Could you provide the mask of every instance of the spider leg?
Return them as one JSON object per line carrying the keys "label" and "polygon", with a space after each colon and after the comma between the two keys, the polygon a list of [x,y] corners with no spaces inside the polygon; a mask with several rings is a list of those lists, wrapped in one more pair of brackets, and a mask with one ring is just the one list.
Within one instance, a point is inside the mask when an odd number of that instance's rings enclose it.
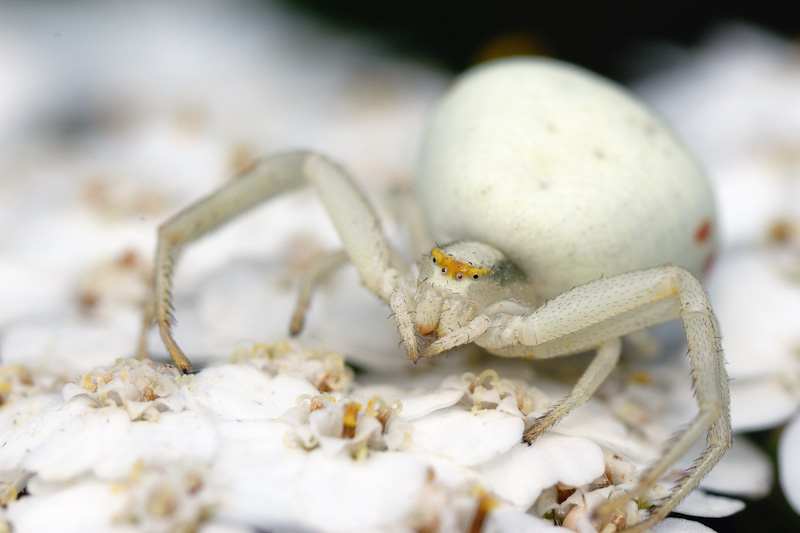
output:
{"label": "spider leg", "polygon": [[576,384],[570,394],[553,405],[541,416],[537,419],[533,426],[526,431],[522,440],[529,444],[538,438],[567,415],[575,408],[583,404],[589,399],[617,365],[621,351],[621,338],[615,338],[603,342],[598,348],[595,356],[590,364]]}
{"label": "spider leg", "polygon": [[472,319],[467,325],[451,332],[439,338],[428,346],[423,352],[421,356],[425,358],[432,357],[450,349],[473,342],[479,337],[487,331],[492,324],[492,320],[486,315],[481,314]]}
{"label": "spider leg", "polygon": [[148,296],[147,296],[144,304],[137,349],[137,355],[139,360],[144,360],[148,359],[147,342],[147,336],[149,331],[152,326],[155,319],[155,302],[152,290]]}
{"label": "spider leg", "polygon": [[[697,416],[669,442],[661,458],[647,469],[627,498],[612,500],[598,510],[599,514],[607,514],[627,499],[638,498],[657,482],[702,434],[706,432],[706,447],[690,469],[666,497],[650,510],[649,518],[631,527],[630,531],[643,531],[663,518],[692,490],[720,459],[731,443],[728,382],[720,342],[719,329],[706,293],[699,281],[685,269],[668,265],[597,280],[574,288],[545,303],[531,314],[523,317],[506,314],[493,315],[493,326],[476,343],[499,355],[536,358],[549,358],[599,347],[598,355],[572,394],[561,402],[562,406],[572,410],[583,396],[578,389],[584,385],[597,386],[607,372],[607,365],[616,355],[599,355],[604,350],[612,350],[609,341],[645,327],[677,318],[682,320],[685,332],[698,411]],[[562,412],[550,425],[568,413]],[[538,426],[530,430],[538,434]]]}
{"label": "spider leg", "polygon": [[398,288],[392,294],[390,298],[390,306],[393,311],[395,320],[398,326],[398,330],[400,334],[410,360],[416,364],[420,356],[414,320],[411,315],[412,304],[410,299],[404,290]]}
{"label": "spider leg", "polygon": [[324,254],[313,262],[302,276],[299,287],[297,303],[292,318],[290,328],[290,334],[294,336],[298,335],[303,327],[305,316],[308,309],[313,292],[319,284],[326,277],[334,270],[342,266],[347,260],[347,255],[343,250]]}
{"label": "spider leg", "polygon": [[[312,262],[301,276],[298,292],[298,298],[290,326],[290,336],[296,336],[301,332],[313,293],[322,282],[337,269],[347,263],[348,257],[345,251],[340,250],[322,254]],[[402,263],[401,253],[391,247],[391,265],[404,275],[408,274],[407,269]]]}
{"label": "spider leg", "polygon": [[[271,157],[261,161],[248,171],[209,196],[188,207],[160,226],[158,233],[153,290],[153,312],[161,337],[177,367],[184,371],[191,370],[191,364],[174,339],[171,328],[172,320],[170,312],[172,270],[183,247],[269,199],[284,192],[309,185],[315,189],[341,238],[345,252],[358,271],[367,288],[386,302],[402,281],[397,271],[389,266],[390,250],[378,219],[372,207],[344,170],[326,158],[309,152],[294,152]],[[145,312],[146,328],[152,323]],[[140,353],[147,350],[140,347]]]}

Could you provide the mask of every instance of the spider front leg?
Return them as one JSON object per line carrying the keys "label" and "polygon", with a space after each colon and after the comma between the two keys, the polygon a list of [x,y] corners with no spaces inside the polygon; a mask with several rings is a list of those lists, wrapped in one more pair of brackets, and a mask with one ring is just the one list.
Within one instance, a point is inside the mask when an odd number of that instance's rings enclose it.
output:
{"label": "spider front leg", "polygon": [[621,338],[614,338],[604,342],[598,347],[594,358],[572,390],[570,394],[550,407],[525,433],[522,438],[523,442],[530,444],[559,422],[575,408],[586,402],[595,392],[617,365],[621,351]]}
{"label": "spider front leg", "polygon": [[[545,414],[538,418],[536,422],[523,436],[523,441],[529,444],[543,434],[575,408],[588,400],[616,366],[621,352],[621,339],[617,337],[605,341],[597,349],[597,354],[576,385],[570,395],[553,405]],[[422,357],[432,357],[443,352],[474,341],[478,344],[482,344],[481,336],[493,326],[492,320],[489,316],[481,314],[474,318],[465,326],[451,332],[432,343],[421,353]],[[506,350],[490,350],[502,355],[509,355]],[[508,328],[505,331],[511,331],[507,324],[498,327]],[[500,322],[505,322],[506,318],[502,318]]]}
{"label": "spider front leg", "polygon": [[[322,253],[307,269],[301,276],[298,292],[298,297],[290,325],[290,336],[297,336],[302,331],[305,320],[305,316],[308,311],[313,293],[324,280],[347,262],[348,257],[344,250]],[[402,265],[402,257],[395,249],[391,247],[392,260],[390,265],[403,275],[408,275],[407,268]],[[405,292],[401,289],[394,289],[399,295]],[[392,301],[390,296],[390,306]]]}
{"label": "spider front leg", "polygon": [[599,347],[597,356],[570,395],[545,414],[524,437],[529,440],[540,435],[542,427],[549,427],[586,399],[600,385],[618,357],[620,337],[636,330],[680,317],[684,325],[698,410],[697,416],[669,442],[660,459],[643,473],[636,486],[627,497],[613,499],[596,511],[598,515],[607,515],[629,499],[636,499],[652,487],[701,435],[706,432],[706,447],[685,475],[665,498],[651,509],[648,519],[631,527],[628,531],[643,531],[663,518],[692,490],[720,459],[731,443],[728,385],[717,325],[707,294],[698,280],[682,267],[665,266],[620,275],[591,282],[568,291],[549,301],[525,317],[503,314],[493,316],[493,327],[475,342],[500,355],[535,358],[549,358]]}
{"label": "spider front leg", "polygon": [[486,332],[492,325],[492,321],[487,315],[481,314],[474,318],[466,325],[447,334],[433,342],[425,349],[421,355],[424,358],[428,358],[457,347],[473,342]]}
{"label": "spider front leg", "polygon": [[315,260],[309,267],[307,271],[303,273],[298,291],[298,297],[297,302],[290,325],[290,334],[296,337],[301,331],[305,321],[305,316],[308,310],[313,292],[316,288],[332,271],[337,269],[343,265],[347,259],[347,254],[343,251],[335,251],[323,255]]}
{"label": "spider front leg", "polygon": [[145,312],[144,326],[140,343],[140,355],[146,356],[144,337],[154,317],[163,341],[177,367],[187,373],[192,366],[172,336],[171,293],[171,279],[175,264],[183,247],[274,196],[308,184],[316,190],[340,237],[346,254],[357,270],[368,289],[387,302],[402,283],[397,271],[389,266],[389,248],[378,219],[372,207],[344,170],[324,157],[308,152],[295,152],[264,159],[248,171],[211,195],[192,205],[169,220],[159,228],[156,253],[152,303]]}
{"label": "spider front leg", "polygon": [[420,354],[416,334],[416,328],[411,309],[411,298],[401,289],[396,289],[390,297],[390,306],[393,312],[400,336],[405,347],[410,360],[415,363],[419,360]]}

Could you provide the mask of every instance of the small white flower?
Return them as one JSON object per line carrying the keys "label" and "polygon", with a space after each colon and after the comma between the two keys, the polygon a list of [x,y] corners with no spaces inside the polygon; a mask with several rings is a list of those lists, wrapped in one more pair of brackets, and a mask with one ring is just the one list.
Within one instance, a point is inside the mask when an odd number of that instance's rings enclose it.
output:
{"label": "small white flower", "polygon": [[179,371],[169,364],[157,367],[150,361],[127,360],[119,359],[113,367],[101,367],[90,372],[74,383],[66,384],[63,391],[64,400],[69,401],[74,398],[82,396],[90,399],[95,407],[120,407],[127,411],[132,421],[141,420],[158,420],[159,414],[165,411],[181,411],[184,407],[184,399],[177,393],[181,382],[190,382],[193,378],[180,375]]}
{"label": "small white flower", "polygon": [[800,416],[796,416],[785,429],[781,437],[778,452],[780,482],[787,500],[797,513],[800,514],[800,461],[797,456],[797,451],[800,450]]}

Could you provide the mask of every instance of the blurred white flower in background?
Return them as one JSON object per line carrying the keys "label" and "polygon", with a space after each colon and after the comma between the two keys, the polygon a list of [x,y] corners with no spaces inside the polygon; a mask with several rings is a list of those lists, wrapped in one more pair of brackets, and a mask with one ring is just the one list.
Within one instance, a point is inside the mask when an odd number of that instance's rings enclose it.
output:
{"label": "blurred white flower in background", "polygon": [[[285,344],[299,270],[338,241],[321,208],[308,193],[276,200],[187,250],[176,273],[177,338],[195,362],[209,365],[194,376],[182,376],[169,367],[133,361],[142,303],[149,280],[157,223],[212,190],[260,155],[296,148],[318,149],[345,164],[381,208],[388,190],[408,183],[425,110],[449,79],[434,69],[398,58],[371,44],[265,5],[182,2],[69,6],[43,2],[4,8],[0,26],[0,88],[0,228],[0,502],[0,519],[18,531],[166,531],[183,528],[213,532],[261,529],[349,531],[465,530],[482,522],[486,531],[549,531],[553,518],[584,531],[588,506],[627,485],[694,410],[684,355],[617,371],[598,394],[530,448],[519,443],[523,427],[568,391],[578,373],[558,379],[526,362],[457,354],[417,369],[403,356],[388,310],[363,290],[352,271],[344,270],[316,295],[300,342]],[[793,46],[753,32],[716,40],[674,73],[640,89],[676,126],[705,161],[718,184],[727,247],[709,287],[725,334],[732,384],[734,426],[740,431],[781,425],[798,406],[797,333],[790,306],[798,307],[797,163],[790,112],[800,77]],[[772,486],[769,459],[744,439],[740,439],[702,486],[713,493],[744,497],[762,497]],[[698,490],[680,506],[694,516],[725,516],[744,507],[739,500]],[[782,442],[782,480],[789,498],[800,499],[791,451],[799,446],[796,421]],[[705,530],[697,524],[670,518],[657,531]],[[641,512],[634,504],[619,519],[635,521]],[[403,235],[383,213],[393,239]],[[155,335],[150,349],[166,357]],[[344,360],[366,370],[355,376]]]}

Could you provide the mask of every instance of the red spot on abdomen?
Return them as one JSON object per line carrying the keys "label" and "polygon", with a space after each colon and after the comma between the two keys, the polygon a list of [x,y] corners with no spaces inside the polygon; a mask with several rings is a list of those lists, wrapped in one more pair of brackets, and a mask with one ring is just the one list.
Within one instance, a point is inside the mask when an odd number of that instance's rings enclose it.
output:
{"label": "red spot on abdomen", "polygon": [[699,245],[705,243],[709,238],[711,234],[712,225],[710,220],[706,219],[699,225],[695,232],[694,237],[694,242]]}

